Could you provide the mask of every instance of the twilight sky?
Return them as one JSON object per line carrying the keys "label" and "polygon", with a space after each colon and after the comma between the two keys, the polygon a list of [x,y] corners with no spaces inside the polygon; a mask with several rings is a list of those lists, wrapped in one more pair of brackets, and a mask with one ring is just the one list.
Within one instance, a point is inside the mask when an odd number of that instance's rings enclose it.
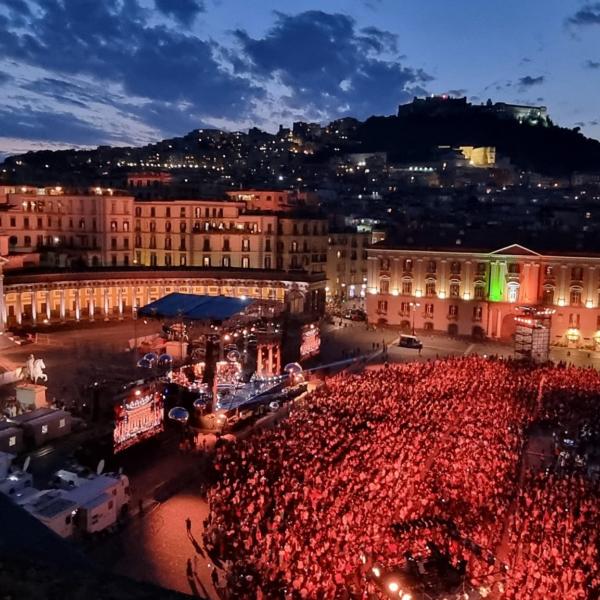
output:
{"label": "twilight sky", "polygon": [[394,114],[397,104],[426,93],[448,93],[468,96],[475,102],[494,100],[547,105],[555,122],[568,127],[580,126],[587,135],[600,138],[600,2],[582,0],[333,0],[91,0],[0,0],[0,155],[33,149],[95,146],[99,144],[141,144],[206,126],[240,130],[255,125],[271,130],[299,119],[323,121],[345,115]]}

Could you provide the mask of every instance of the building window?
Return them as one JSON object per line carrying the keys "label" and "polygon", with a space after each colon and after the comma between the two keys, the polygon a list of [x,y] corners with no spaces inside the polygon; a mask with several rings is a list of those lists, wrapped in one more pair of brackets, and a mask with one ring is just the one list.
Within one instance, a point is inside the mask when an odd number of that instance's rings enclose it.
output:
{"label": "building window", "polygon": [[402,294],[405,295],[411,295],[412,291],[412,282],[410,281],[403,281],[402,284]]}
{"label": "building window", "polygon": [[180,221],[180,232],[184,233],[185,231],[186,233],[186,223],[182,221],[181,223]]}
{"label": "building window", "polygon": [[380,260],[380,270],[383,271],[389,271],[390,269],[390,261],[388,258],[384,258]]}
{"label": "building window", "polygon": [[477,262],[477,274],[481,276],[485,275],[487,271],[487,264],[483,262],[479,262],[478,264]]}
{"label": "building window", "polygon": [[228,256],[223,256],[222,259],[222,266],[226,268],[229,268],[230,266],[230,257]]}
{"label": "building window", "polygon": [[156,267],[157,265],[157,257],[156,253],[151,253],[150,256],[150,264],[152,267]]}
{"label": "building window", "polygon": [[264,258],[264,268],[267,269],[271,269],[271,258],[272,257],[268,256]]}
{"label": "building window", "polygon": [[484,300],[485,298],[485,289],[483,285],[475,285],[474,290],[474,299],[477,300]]}
{"label": "building window", "polygon": [[172,241],[170,237],[166,237],[165,239],[165,243],[164,245],[166,250],[171,250],[172,246]]}
{"label": "building window", "polygon": [[550,306],[554,304],[554,289],[552,288],[545,288],[543,292],[543,296],[542,301],[544,305]]}
{"label": "building window", "polygon": [[449,287],[449,294],[451,298],[458,298],[460,295],[460,284],[456,283],[451,283]]}
{"label": "building window", "polygon": [[11,447],[16,445],[16,436],[11,436],[9,439],[9,446],[11,446]]}
{"label": "building window", "polygon": [[180,266],[186,266],[186,256],[187,255],[184,254],[180,255]]}
{"label": "building window", "polygon": [[519,293],[519,286],[517,285],[509,285],[508,288],[508,302],[513,303],[514,303],[518,301]]}
{"label": "building window", "polygon": [[437,265],[436,261],[432,260],[429,260],[427,264],[427,273],[430,274],[435,274],[437,269]]}
{"label": "building window", "polygon": [[385,300],[379,300],[378,303],[378,312],[381,313],[387,313],[388,307],[388,302]]}
{"label": "building window", "polygon": [[172,258],[170,253],[166,253],[164,258],[164,262],[165,266],[171,266],[172,262]]}
{"label": "building window", "polygon": [[389,294],[389,280],[390,279],[384,278],[380,280],[380,293],[383,294]]}
{"label": "building window", "polygon": [[453,274],[457,275],[461,273],[461,263],[457,261],[453,261],[450,266],[450,270],[451,274]]}
{"label": "building window", "polygon": [[554,276],[554,267],[549,265],[546,265],[544,268],[544,273],[546,277],[550,278]]}
{"label": "building window", "polygon": [[271,250],[271,241],[272,240],[269,239],[265,240],[265,250],[266,252],[270,252]]}
{"label": "building window", "polygon": [[448,316],[453,318],[457,318],[458,316],[458,305],[449,305],[448,310]]}
{"label": "building window", "polygon": [[434,304],[430,303],[426,304],[425,305],[425,316],[428,318],[433,318],[434,314]]}
{"label": "building window", "polygon": [[165,224],[165,231],[167,232],[171,232],[172,228],[172,226],[171,221],[166,221]]}
{"label": "building window", "polygon": [[64,428],[66,423],[66,420],[63,418],[59,420],[59,428]]}
{"label": "building window", "polygon": [[482,319],[482,307],[480,306],[474,306],[473,309],[473,320],[476,321],[481,321]]}
{"label": "building window", "polygon": [[112,250],[116,250],[117,248],[117,239],[115,238],[111,238],[111,248]]}
{"label": "building window", "polygon": [[129,221],[124,221],[123,224],[123,231],[125,232],[129,232]]}
{"label": "building window", "polygon": [[141,207],[136,207],[135,210],[135,215],[136,217],[140,217],[142,216],[142,212]]}
{"label": "building window", "polygon": [[573,267],[571,270],[571,279],[573,280],[582,281],[583,279],[583,268],[581,267]]}
{"label": "building window", "polygon": [[168,218],[172,217],[171,216],[171,212],[170,207],[166,207],[165,210],[165,216]]}
{"label": "building window", "polygon": [[156,223],[155,221],[151,221],[149,225],[149,228],[150,232],[155,232],[156,230]]}
{"label": "building window", "polygon": [[434,296],[436,293],[436,285],[435,281],[429,281],[431,282],[427,282],[425,288],[426,296]]}
{"label": "building window", "polygon": [[180,207],[180,218],[185,218],[186,216],[186,211],[185,207]]}
{"label": "building window", "polygon": [[226,237],[223,241],[223,251],[229,252],[230,250],[230,240],[227,238]]}
{"label": "building window", "polygon": [[250,264],[249,263],[249,257],[247,256],[243,256],[242,259],[242,268],[249,268]]}
{"label": "building window", "polygon": [[203,251],[210,251],[210,238],[204,238],[203,241]]}
{"label": "building window", "polygon": [[203,266],[206,267],[210,267],[211,265],[211,260],[209,256],[204,256],[203,259]]}
{"label": "building window", "polygon": [[581,290],[577,288],[572,288],[570,291],[570,304],[573,306],[580,306],[581,304]]}
{"label": "building window", "polygon": [[43,434],[47,434],[48,432],[48,426],[49,425],[45,424],[41,426],[41,433]]}
{"label": "building window", "polygon": [[118,231],[117,221],[111,221],[110,228],[112,232],[114,232]]}
{"label": "building window", "polygon": [[297,252],[298,250],[298,245],[297,241],[293,241],[291,244],[291,252]]}
{"label": "building window", "polygon": [[246,252],[250,250],[250,243],[249,239],[245,238],[242,241],[242,251]]}
{"label": "building window", "polygon": [[575,329],[579,329],[580,325],[580,317],[579,313],[571,313],[569,316],[569,328]]}
{"label": "building window", "polygon": [[517,274],[517,276],[520,272],[520,267],[519,263],[510,263],[508,266],[508,273],[511,274]]}
{"label": "building window", "polygon": [[412,259],[405,259],[403,264],[403,268],[404,272],[412,272],[413,267],[413,263]]}

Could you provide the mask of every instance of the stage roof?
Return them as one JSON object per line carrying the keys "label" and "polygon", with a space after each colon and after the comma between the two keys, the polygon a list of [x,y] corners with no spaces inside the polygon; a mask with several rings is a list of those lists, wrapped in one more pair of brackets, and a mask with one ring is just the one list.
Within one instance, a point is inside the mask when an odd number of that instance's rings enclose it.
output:
{"label": "stage roof", "polygon": [[214,296],[178,293],[171,293],[139,309],[137,315],[154,318],[171,318],[189,320],[215,320],[222,321],[228,319],[241,312],[254,301],[253,300],[221,296]]}

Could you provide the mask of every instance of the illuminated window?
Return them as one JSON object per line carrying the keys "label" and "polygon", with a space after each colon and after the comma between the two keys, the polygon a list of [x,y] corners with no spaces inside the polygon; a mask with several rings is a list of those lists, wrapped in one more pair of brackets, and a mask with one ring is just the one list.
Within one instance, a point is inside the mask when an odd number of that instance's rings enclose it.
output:
{"label": "illuminated window", "polygon": [[412,282],[410,281],[403,281],[402,284],[402,294],[405,295],[410,295],[412,292]]}
{"label": "illuminated window", "polygon": [[378,311],[381,313],[387,313],[388,307],[388,302],[384,300],[380,300],[379,302],[378,300]]}
{"label": "illuminated window", "polygon": [[434,304],[425,304],[425,316],[429,318],[432,318],[434,314]]}
{"label": "illuminated window", "polygon": [[450,268],[450,272],[457,275],[461,273],[461,266],[460,262],[455,261],[451,263]]}
{"label": "illuminated window", "polygon": [[15,446],[16,444],[16,436],[11,436],[9,439],[9,446]]}
{"label": "illuminated window", "polygon": [[554,289],[552,288],[545,288],[543,292],[543,296],[542,301],[544,305],[550,306],[554,304]]}
{"label": "illuminated window", "polygon": [[436,283],[434,282],[427,282],[425,291],[427,296],[434,296],[436,293]]}
{"label": "illuminated window", "polygon": [[519,291],[519,286],[517,285],[510,285],[508,288],[508,302],[513,303],[517,302],[518,301]]}
{"label": "illuminated window", "polygon": [[460,284],[456,283],[451,283],[449,287],[449,294],[451,298],[458,298],[460,294]]}
{"label": "illuminated window", "polygon": [[569,328],[579,329],[580,325],[580,317],[579,313],[571,313],[569,316]]}
{"label": "illuminated window", "polygon": [[475,306],[473,309],[473,320],[476,321],[481,321],[482,319],[482,307],[480,306]]}
{"label": "illuminated window", "polygon": [[581,290],[577,288],[574,288],[570,290],[570,304],[573,306],[580,306],[581,304]]}
{"label": "illuminated window", "polygon": [[485,289],[483,285],[476,285],[474,288],[474,298],[477,300],[484,300],[485,298]]}
{"label": "illuminated window", "polygon": [[64,428],[66,423],[66,421],[63,417],[63,419],[60,419],[59,424],[59,428]]}
{"label": "illuminated window", "polygon": [[41,433],[43,434],[47,434],[48,432],[48,425],[45,424],[41,426]]}
{"label": "illuminated window", "polygon": [[389,294],[389,279],[385,278],[380,280],[380,293],[383,294]]}
{"label": "illuminated window", "polygon": [[448,316],[453,318],[457,318],[458,316],[458,306],[456,305],[449,305],[448,310]]}
{"label": "illuminated window", "polygon": [[433,274],[436,273],[437,266],[436,261],[432,260],[429,260],[427,264],[427,273]]}
{"label": "illuminated window", "polygon": [[412,272],[413,264],[413,263],[412,259],[405,259],[403,265],[404,272]]}
{"label": "illuminated window", "polygon": [[581,267],[573,267],[571,270],[571,279],[581,281],[583,278],[583,268]]}

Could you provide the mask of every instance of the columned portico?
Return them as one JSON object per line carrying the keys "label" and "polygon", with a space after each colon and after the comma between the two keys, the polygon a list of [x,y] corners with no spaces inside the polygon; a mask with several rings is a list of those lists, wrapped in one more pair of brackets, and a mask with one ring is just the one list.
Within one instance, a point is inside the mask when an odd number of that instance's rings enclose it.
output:
{"label": "columned portico", "polygon": [[135,318],[137,309],[153,300],[176,291],[187,293],[244,297],[276,301],[286,305],[292,314],[322,313],[324,308],[325,288],[325,274],[314,274],[251,270],[237,271],[232,269],[214,270],[151,271],[139,270],[124,273],[99,270],[90,272],[43,275],[22,273],[5,275],[0,315],[11,315],[0,323],[40,325],[39,302],[45,302],[45,308],[41,308],[45,323],[55,319],[61,322],[76,321],[87,318],[92,321],[99,315],[105,320],[122,319],[130,315]]}

